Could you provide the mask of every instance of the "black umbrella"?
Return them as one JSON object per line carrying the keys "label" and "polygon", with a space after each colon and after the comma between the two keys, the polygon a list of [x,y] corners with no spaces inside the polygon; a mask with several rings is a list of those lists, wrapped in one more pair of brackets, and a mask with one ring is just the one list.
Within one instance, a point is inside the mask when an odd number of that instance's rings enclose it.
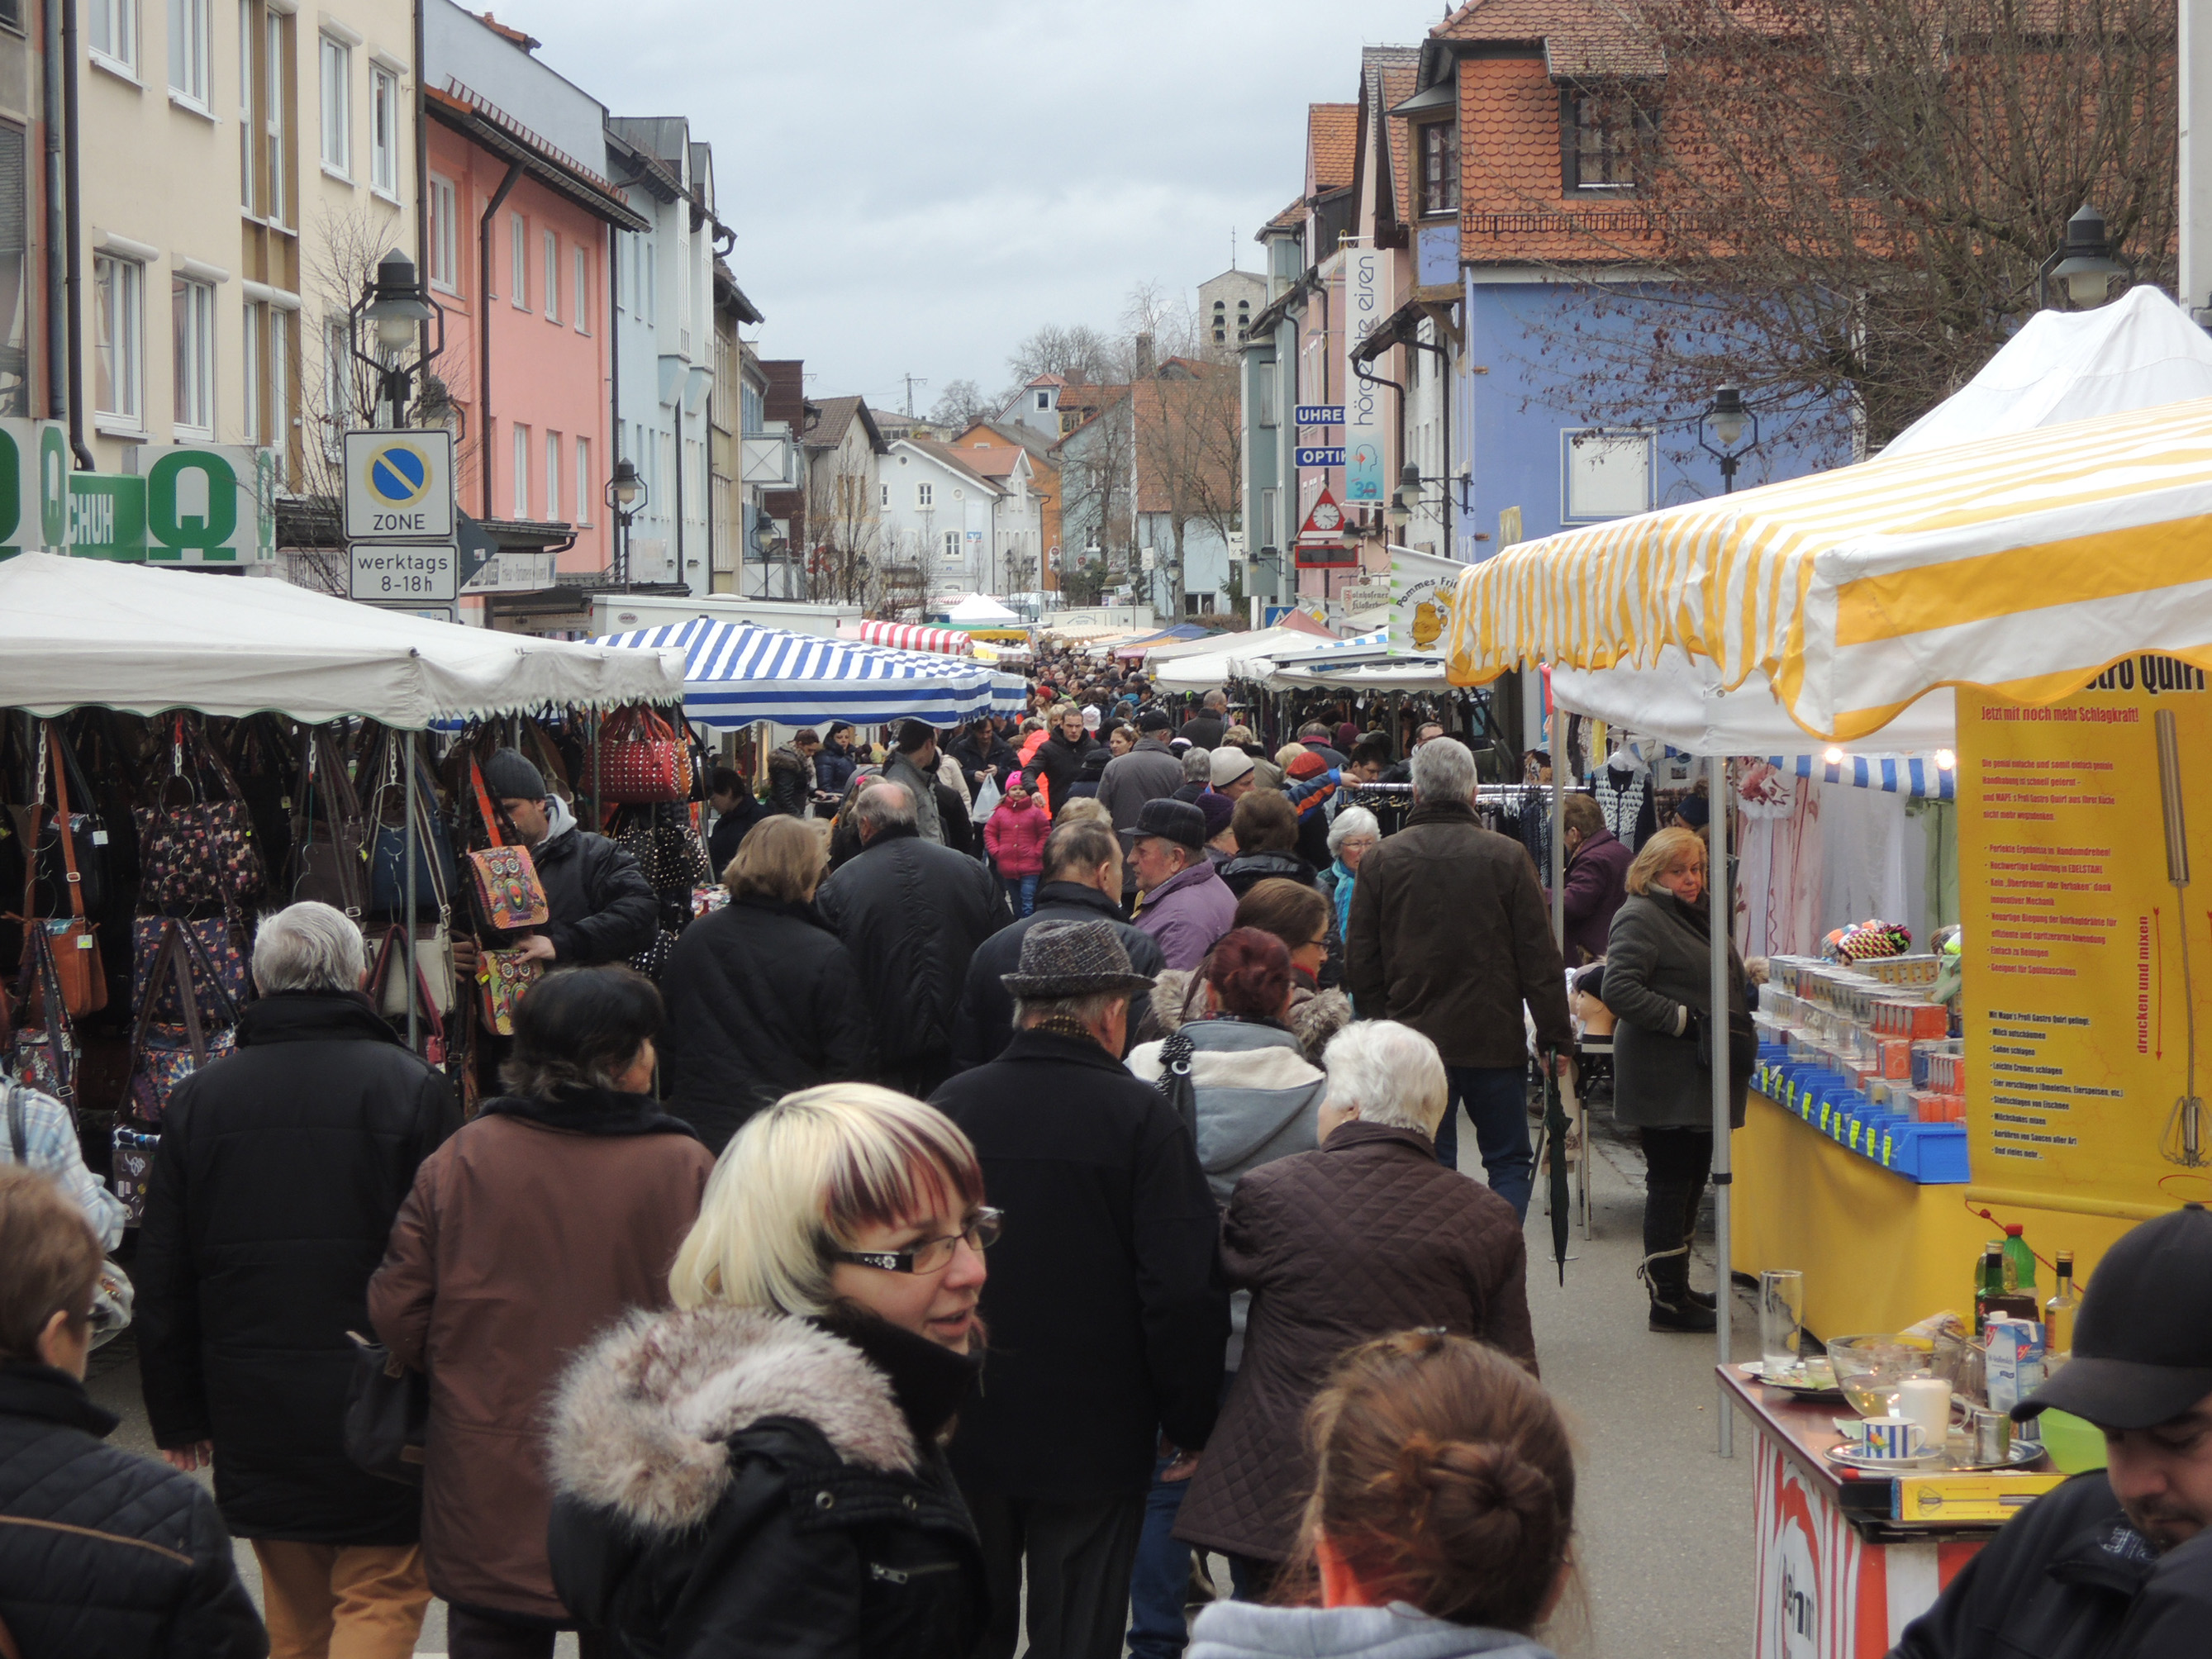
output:
{"label": "black umbrella", "polygon": [[1547,1156],[1551,1228],[1560,1285],[1564,1285],[1571,1224],[1566,1145],[1570,1130],[1558,1070],[1561,1057],[1556,1049],[1545,1054],[1542,1065],[1545,1096],[1544,1128]]}

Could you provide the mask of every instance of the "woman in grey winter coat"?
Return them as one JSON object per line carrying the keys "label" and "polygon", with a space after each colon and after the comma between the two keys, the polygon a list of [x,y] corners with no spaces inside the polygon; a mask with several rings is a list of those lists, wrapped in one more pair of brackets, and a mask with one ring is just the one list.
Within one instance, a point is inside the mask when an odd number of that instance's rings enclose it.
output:
{"label": "woman in grey winter coat", "polygon": [[1554,1610],[1570,1573],[1576,1475],[1566,1431],[1540,1384],[1504,1353],[1468,1338],[1424,1328],[1370,1340],[1345,1356],[1308,1419],[1319,1458],[1293,1570],[1318,1577],[1318,1605],[1257,1606],[1248,1601],[1218,1602],[1201,1612],[1193,1630],[1188,1659],[1551,1659],[1533,1634]]}
{"label": "woman in grey winter coat", "polygon": [[[1614,1110],[1619,1122],[1639,1128],[1648,1164],[1644,1261],[1638,1271],[1650,1290],[1650,1327],[1653,1331],[1709,1332],[1715,1328],[1714,1297],[1688,1288],[1688,1249],[1713,1156],[1711,1055],[1717,1050],[1726,1064],[1731,1025],[1748,1030],[1744,967],[1731,944],[1728,962],[1729,1006],[1718,1020],[1711,1016],[1710,925],[1706,901],[1707,854],[1704,841],[1689,830],[1671,827],[1647,840],[1626,872],[1626,896],[1611,926],[1601,995],[1619,1020],[1614,1036]],[[1731,1067],[1731,1123],[1741,1127],[1748,1071]]]}

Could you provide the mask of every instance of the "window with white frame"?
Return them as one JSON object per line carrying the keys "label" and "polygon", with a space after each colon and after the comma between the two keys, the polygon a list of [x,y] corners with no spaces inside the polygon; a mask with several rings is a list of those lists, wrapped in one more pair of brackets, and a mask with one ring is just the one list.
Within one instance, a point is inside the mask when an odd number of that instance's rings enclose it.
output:
{"label": "window with white frame", "polygon": [[458,292],[458,264],[457,198],[453,182],[434,173],[429,177],[429,279],[434,288],[450,293]]}
{"label": "window with white frame", "polygon": [[386,196],[396,198],[398,192],[398,154],[400,111],[398,76],[388,69],[373,64],[370,70],[371,108],[371,188]]}
{"label": "window with white frame", "polygon": [[239,0],[239,49],[240,88],[239,124],[241,164],[241,206],[246,216],[258,216],[258,179],[256,132],[253,118],[253,92],[256,82],[253,64],[253,47],[257,33],[255,0]]}
{"label": "window with white frame", "polygon": [[957,565],[964,562],[961,532],[955,530],[949,530],[942,532],[940,542],[943,562],[947,566]]}
{"label": "window with white frame", "polygon": [[319,36],[320,60],[321,164],[340,178],[351,178],[350,123],[350,70],[352,52],[349,45],[327,35]]}
{"label": "window with white frame", "polygon": [[563,434],[550,430],[546,433],[544,487],[545,509],[548,520],[558,521],[562,515],[561,479],[562,461]]}
{"label": "window with white frame", "polygon": [[210,50],[209,0],[168,0],[169,87],[173,94],[203,110],[210,109]]}
{"label": "window with white frame", "polygon": [[590,526],[593,522],[593,514],[598,495],[596,481],[592,467],[592,445],[589,437],[579,436],[575,441],[575,466],[574,483],[575,511],[574,523],[580,526]]}
{"label": "window with white frame", "polygon": [[1050,392],[1047,390],[1039,390],[1035,394],[1035,408],[1040,411],[1049,411],[1051,405]]}
{"label": "window with white frame", "polygon": [[262,404],[263,371],[262,343],[264,313],[270,308],[258,303],[249,302],[243,307],[243,384],[240,413],[241,435],[249,447],[261,442],[264,428]]}
{"label": "window with white frame", "polygon": [[1630,429],[1581,428],[1562,430],[1562,520],[1567,523],[1585,522],[1624,517],[1645,512],[1651,507],[1654,441],[1651,433]]}
{"label": "window with white frame", "polygon": [[286,223],[288,143],[285,119],[285,94],[290,80],[285,49],[285,16],[272,9],[264,16],[264,96],[263,122],[266,141],[267,194],[264,216],[270,224]]}
{"label": "window with white frame", "polygon": [[544,316],[550,322],[559,323],[560,258],[560,245],[557,233],[548,228],[544,234],[544,270],[543,301]]}
{"label": "window with white frame", "polygon": [[213,284],[179,276],[173,278],[173,304],[174,423],[178,434],[212,439],[214,432],[214,317],[215,289]]}
{"label": "window with white frame", "polygon": [[933,507],[933,483],[927,481],[917,481],[915,487],[915,504],[917,508],[926,510]]}
{"label": "window with white frame", "polygon": [[103,254],[94,258],[94,405],[96,413],[133,424],[143,422],[143,268],[136,262]]}
{"label": "window with white frame", "polygon": [[517,308],[528,309],[528,269],[529,260],[526,222],[520,213],[510,215],[510,257],[511,291],[508,298]]}
{"label": "window with white frame", "polygon": [[290,313],[270,306],[266,319],[267,392],[265,404],[268,428],[262,441],[277,450],[280,483],[289,480],[289,434],[293,427],[290,366]]}
{"label": "window with white frame", "polygon": [[517,520],[527,520],[531,515],[530,507],[531,433],[529,427],[518,424],[514,428],[512,515]]}
{"label": "window with white frame", "polygon": [[879,508],[887,509],[890,507],[890,486],[887,483],[884,483],[879,486],[880,490]]}
{"label": "window with white frame", "polygon": [[586,334],[590,334],[589,309],[590,306],[589,257],[586,247],[580,244],[573,248],[574,267],[570,301],[572,318],[576,331]]}
{"label": "window with white frame", "polygon": [[88,42],[92,54],[135,76],[137,65],[137,0],[88,0],[83,14]]}
{"label": "window with white frame", "polygon": [[354,371],[349,319],[341,315],[325,319],[324,348],[324,447],[325,456],[335,462],[343,453],[342,435],[355,426],[357,418],[353,402]]}

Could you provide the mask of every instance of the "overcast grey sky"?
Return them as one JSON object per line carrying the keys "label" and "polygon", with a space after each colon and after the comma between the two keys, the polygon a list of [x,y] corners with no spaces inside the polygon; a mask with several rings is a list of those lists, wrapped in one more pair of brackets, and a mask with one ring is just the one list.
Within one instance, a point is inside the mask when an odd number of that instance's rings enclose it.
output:
{"label": "overcast grey sky", "polygon": [[1238,264],[1257,268],[1253,232],[1302,190],[1305,106],[1356,98],[1362,44],[1416,44],[1444,13],[1441,0],[809,0],[773,4],[757,0],[489,0],[500,18],[541,39],[540,58],[622,115],[688,115],[694,136],[713,143],[720,216],[740,232],[730,264],[767,323],[754,332],[764,356],[806,359],[810,396],[863,393],[878,406],[898,407],[905,373],[919,376],[918,410],[957,377],[999,390],[1014,342],[1045,322],[1115,325],[1129,287],[1143,280],[1185,291],[1229,266],[1233,225]]}

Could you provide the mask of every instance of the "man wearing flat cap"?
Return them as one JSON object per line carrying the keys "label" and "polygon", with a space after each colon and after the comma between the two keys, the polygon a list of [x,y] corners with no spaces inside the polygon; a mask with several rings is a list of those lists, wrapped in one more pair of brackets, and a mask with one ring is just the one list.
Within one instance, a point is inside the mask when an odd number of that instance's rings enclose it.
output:
{"label": "man wearing flat cap", "polygon": [[1133,970],[1116,930],[1103,920],[1041,923],[1024,934],[1017,971],[1002,976],[1015,1001],[1015,1034],[998,1060],[954,1076],[931,1097],[974,1142],[993,1200],[1006,1215],[981,1310],[993,1337],[987,1382],[962,1411],[950,1458],[978,1528],[992,1592],[993,1624],[976,1652],[987,1659],[1011,1659],[1024,1632],[1031,1653],[1079,1656],[1121,1653],[1132,1568],[1161,1438],[1188,1452],[1201,1448],[1214,1425],[1229,1322],[1228,1295],[1216,1251],[1217,1215],[1189,1129],[1160,1092],[1121,1065],[1130,998],[1153,982]]}
{"label": "man wearing flat cap", "polygon": [[1906,1627],[1892,1659],[2195,1659],[2212,1651],[2212,1213],[2195,1204],[2132,1229],[2104,1255],[2084,1291],[2070,1357],[2011,1414],[2022,1421],[2054,1408],[2088,1421],[2105,1432],[2107,1468],[2079,1474],[2037,1499],[1959,1573],[1929,1612]]}
{"label": "man wearing flat cap", "polygon": [[1196,805],[1169,798],[1146,801],[1138,814],[1129,858],[1141,899],[1132,921],[1159,944],[1165,968],[1194,969],[1234,922],[1237,900],[1206,856],[1206,818]]}

